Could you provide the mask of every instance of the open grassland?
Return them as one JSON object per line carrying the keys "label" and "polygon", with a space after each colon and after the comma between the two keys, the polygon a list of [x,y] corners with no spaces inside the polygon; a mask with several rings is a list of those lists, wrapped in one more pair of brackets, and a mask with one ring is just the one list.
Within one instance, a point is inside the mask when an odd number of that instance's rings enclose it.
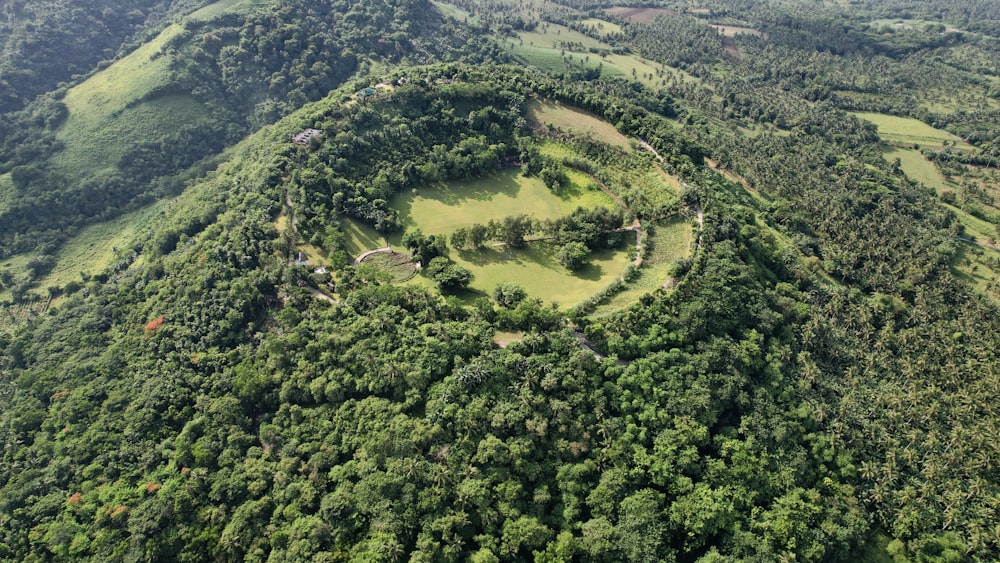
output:
{"label": "open grassland", "polygon": [[544,242],[536,242],[523,249],[512,249],[496,247],[475,251],[461,252],[453,251],[450,256],[458,263],[469,269],[474,275],[470,291],[463,296],[471,299],[486,294],[491,294],[500,282],[513,282],[524,287],[529,296],[557,303],[564,308],[572,307],[585,300],[621,275],[629,261],[625,242],[617,249],[601,250],[593,253],[590,263],[577,272],[570,272],[560,265],[555,257],[558,247]]}
{"label": "open grassland", "polygon": [[550,125],[558,129],[572,133],[592,136],[594,139],[629,150],[630,146],[628,138],[622,134],[611,124],[583,111],[556,102],[532,100],[529,104],[527,114],[529,121],[541,128]]}
{"label": "open grassland", "polygon": [[167,85],[169,78],[169,58],[158,54],[165,44],[183,30],[178,23],[168,27],[155,39],[68,91],[64,99],[69,116],[57,133],[57,139],[67,147],[53,158],[53,165],[70,178],[82,178],[113,166],[130,147],[146,140],[150,134],[174,131],[182,125],[190,123],[205,115],[207,111],[188,96],[176,95],[159,97],[154,101],[143,101],[155,90]]}
{"label": "open grassland", "polygon": [[245,14],[262,7],[272,4],[271,0],[221,0],[204,7],[190,14],[187,18],[198,21],[209,21],[219,17],[231,14]]}
{"label": "open grassland", "polygon": [[468,21],[471,23],[478,23],[478,18],[472,16],[466,11],[461,8],[450,3],[436,0],[432,0],[432,4],[439,9],[440,12],[446,16],[453,18],[459,21]]}
{"label": "open grassland", "polygon": [[143,241],[142,235],[150,230],[150,226],[159,219],[169,202],[164,200],[106,222],[96,224],[86,227],[61,247],[57,255],[57,262],[51,273],[38,282],[38,288],[43,290],[49,287],[62,286],[73,281],[80,281],[82,273],[89,275],[101,273],[114,263],[116,257],[130,251],[134,243]]}
{"label": "open grassland", "polygon": [[745,34],[754,35],[758,37],[767,38],[767,34],[759,30],[754,28],[730,25],[716,24],[709,24],[709,26],[715,29],[725,37],[732,38],[740,34]]}
{"label": "open grassland", "polygon": [[618,34],[622,32],[622,28],[620,25],[598,18],[589,18],[581,21],[582,24],[589,26],[596,31],[597,34],[603,37]]}
{"label": "open grassland", "polygon": [[953,263],[953,267],[957,277],[968,283],[978,292],[1000,303],[1000,251],[995,249],[978,247],[971,245],[964,245],[957,254]]}
{"label": "open grassland", "polygon": [[650,250],[638,272],[622,291],[615,294],[612,298],[595,309],[593,316],[598,317],[605,316],[629,307],[638,301],[640,297],[664,287],[670,279],[670,272],[673,260],[690,256],[694,236],[692,226],[687,219],[678,218],[655,226],[647,230],[650,244]]}
{"label": "open grassland", "polygon": [[[601,69],[602,76],[618,76],[636,80],[650,88],[659,88],[672,81],[683,83],[696,82],[697,78],[684,71],[661,65],[635,54],[615,54],[611,45],[563,26],[555,24],[547,24],[544,29],[518,33],[518,39],[512,42],[503,41],[511,50],[513,56],[522,63],[551,72],[561,73],[572,68]],[[605,52],[604,56],[590,52],[590,48]]]}
{"label": "open grassland", "polygon": [[[460,228],[521,214],[529,215],[540,220],[557,218],[572,212],[577,206],[594,207],[601,204],[612,209],[616,204],[593,184],[579,185],[575,182],[562,188],[558,196],[547,188],[539,178],[521,176],[518,170],[508,170],[483,178],[459,182],[441,183],[420,189],[416,195],[409,192],[396,195],[389,205],[399,211],[402,223],[408,229],[420,228],[425,234],[449,234]],[[402,235],[397,233],[392,238],[393,245],[399,245]]]}
{"label": "open grassland", "polygon": [[975,148],[963,141],[958,137],[949,133],[932,127],[916,119],[869,112],[852,112],[858,117],[871,122],[877,126],[879,135],[883,140],[891,144],[914,145],[939,148],[943,147],[946,141],[959,149],[971,151]]}
{"label": "open grassland", "polygon": [[953,188],[936,166],[917,150],[912,148],[893,147],[885,153],[885,158],[891,162],[898,157],[900,161],[900,167],[908,177],[935,189],[939,195],[945,190]]}

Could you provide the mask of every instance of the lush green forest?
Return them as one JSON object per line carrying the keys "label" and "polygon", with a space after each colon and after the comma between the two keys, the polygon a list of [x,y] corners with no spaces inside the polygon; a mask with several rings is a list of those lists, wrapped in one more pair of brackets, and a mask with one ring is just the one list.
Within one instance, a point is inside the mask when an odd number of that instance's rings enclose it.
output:
{"label": "lush green forest", "polygon": [[[627,7],[597,0],[263,1],[134,4],[2,2],[0,77],[0,560],[191,561],[992,561],[1000,557],[1000,281],[1000,13],[993,1],[676,1]],[[532,275],[574,299],[542,300]]]}

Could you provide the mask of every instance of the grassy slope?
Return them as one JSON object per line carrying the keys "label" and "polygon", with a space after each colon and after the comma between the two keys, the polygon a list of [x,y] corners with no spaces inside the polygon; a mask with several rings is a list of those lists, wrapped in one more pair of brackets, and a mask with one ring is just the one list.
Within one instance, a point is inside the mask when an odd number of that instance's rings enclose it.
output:
{"label": "grassy slope", "polygon": [[886,141],[892,144],[911,145],[916,144],[922,147],[943,147],[944,142],[955,143],[956,148],[973,151],[974,147],[963,141],[958,137],[949,133],[932,127],[916,119],[869,112],[852,112],[858,117],[874,123],[878,128],[879,135]]}
{"label": "grassy slope", "polygon": [[[1000,294],[988,288],[988,284],[996,282],[1000,277],[1000,269],[995,265],[1000,258],[1000,250],[993,248],[985,248],[963,243],[963,247],[954,263],[956,274],[969,283],[978,291],[995,299],[1000,298]],[[940,195],[945,190],[957,191],[958,187],[947,180],[937,167],[918,151],[911,148],[894,148],[886,153],[886,159],[899,158],[901,168],[907,176],[932,188]],[[990,244],[991,240],[997,238],[997,231],[995,226],[989,222],[974,216],[960,208],[943,203],[940,203],[953,212],[966,231],[966,238],[971,238],[981,243]]]}
{"label": "grassy slope", "polygon": [[490,294],[499,282],[514,282],[524,287],[530,296],[557,303],[564,308],[571,307],[585,300],[620,276],[629,260],[624,245],[620,249],[598,251],[593,254],[589,264],[573,275],[559,264],[555,257],[557,246],[546,243],[532,243],[528,248],[517,250],[494,248],[468,252],[452,252],[452,258],[473,272],[475,277],[471,287],[481,294]]}
{"label": "grassy slope", "polygon": [[651,249],[637,275],[621,292],[617,293],[608,301],[595,309],[593,316],[598,317],[604,316],[626,308],[637,302],[640,297],[664,287],[664,283],[669,280],[672,260],[690,255],[693,238],[693,229],[689,220],[678,218],[654,227],[651,237]]}
{"label": "grassy slope", "polygon": [[69,116],[56,135],[65,144],[66,149],[53,158],[53,164],[61,172],[71,178],[84,178],[114,166],[130,145],[143,139],[146,131],[165,131],[198,117],[205,112],[188,97],[176,96],[135,105],[138,101],[155,89],[166,85],[169,77],[169,58],[156,55],[167,42],[182,32],[180,24],[174,24],[165,29],[161,34],[132,53],[68,91],[63,101],[69,110]]}
{"label": "grassy slope", "polygon": [[[517,214],[527,214],[539,219],[550,219],[565,215],[577,207],[614,206],[614,202],[583,175],[571,174],[573,185],[565,187],[557,197],[539,179],[521,176],[517,170],[508,170],[495,175],[475,180],[442,184],[422,189],[415,195],[407,193],[397,195],[389,205],[400,211],[401,218],[407,229],[419,228],[426,234],[449,234],[457,228]],[[531,244],[525,249],[490,248],[479,251],[451,251],[452,258],[472,271],[475,277],[470,291],[462,296],[470,298],[491,293],[498,283],[508,281],[523,285],[530,295],[568,307],[579,303],[609,283],[623,271],[628,261],[624,247],[595,253],[590,265],[573,275],[555,261],[555,245],[540,242]],[[349,236],[376,246],[382,246],[370,234],[360,229]],[[392,236],[393,247],[400,247],[401,234]]]}
{"label": "grassy slope", "polygon": [[611,124],[592,115],[557,102],[532,100],[529,104],[527,114],[529,120],[541,128],[550,124],[556,128],[576,134],[591,135],[594,139],[629,150],[630,146],[628,138],[622,134]]}
{"label": "grassy slope", "polygon": [[[182,24],[176,23],[167,27],[155,38],[68,91],[63,100],[69,112],[68,118],[57,133],[57,137],[67,148],[52,159],[53,166],[68,177],[79,179],[94,175],[113,166],[132,145],[146,139],[151,133],[170,132],[206,116],[209,110],[187,95],[159,96],[147,99],[152,92],[168,85],[170,57],[160,55],[164,46],[183,31]],[[190,14],[187,19],[203,21],[234,13],[245,13],[267,4],[270,0],[222,0]]]}
{"label": "grassy slope", "polygon": [[[518,33],[518,40],[513,42],[512,55],[523,63],[552,72],[560,73],[568,69],[563,59],[563,49],[560,42],[576,43],[582,45],[582,52],[578,44],[575,51],[566,49],[565,53],[577,67],[581,64],[587,68],[595,68],[601,66],[603,75],[610,76],[633,77],[641,83],[652,88],[660,88],[666,78],[673,77],[682,82],[695,82],[697,78],[681,70],[663,66],[634,54],[622,55],[610,53],[604,58],[589,52],[589,48],[612,50],[611,45],[557,24],[547,24],[546,29]],[[664,73],[663,77],[657,77],[657,69]],[[510,47],[510,42],[502,42]]]}

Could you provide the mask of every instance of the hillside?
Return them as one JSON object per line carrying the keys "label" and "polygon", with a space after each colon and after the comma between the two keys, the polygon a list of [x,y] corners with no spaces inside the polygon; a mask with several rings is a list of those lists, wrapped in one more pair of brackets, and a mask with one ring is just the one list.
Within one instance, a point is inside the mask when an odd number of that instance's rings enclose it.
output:
{"label": "hillside", "polygon": [[1000,420],[994,401],[1000,370],[998,151],[1000,136],[995,9],[979,0],[960,0],[946,9],[918,0],[885,3],[677,1],[655,6],[623,6],[586,0],[218,2],[187,14],[106,68],[11,118],[39,126],[38,138],[6,137],[0,179],[0,299],[8,301],[0,320],[0,560],[657,561],[992,561],[1000,555],[996,513],[1000,491]]}

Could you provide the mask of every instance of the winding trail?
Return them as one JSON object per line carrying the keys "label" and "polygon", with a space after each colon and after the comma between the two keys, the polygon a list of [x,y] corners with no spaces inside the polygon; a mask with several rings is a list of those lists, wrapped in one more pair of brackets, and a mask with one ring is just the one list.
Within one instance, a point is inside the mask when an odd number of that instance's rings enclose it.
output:
{"label": "winding trail", "polygon": [[[693,209],[698,226],[698,236],[696,242],[696,249],[700,247],[702,234],[704,226],[704,218],[701,206],[700,201],[696,201],[693,206]],[[656,151],[656,149],[642,138],[636,137],[638,143],[655,156],[660,163],[662,171],[662,165],[665,161],[663,157]],[[678,177],[678,179],[685,190],[690,187],[684,179]],[[709,166],[715,169],[714,165],[715,163],[709,160]],[[667,171],[663,170],[664,174]]]}
{"label": "winding trail", "polygon": [[360,264],[363,260],[372,255],[382,253],[388,253],[392,252],[391,247],[387,246],[366,251],[351,261],[351,266],[356,266]]}

